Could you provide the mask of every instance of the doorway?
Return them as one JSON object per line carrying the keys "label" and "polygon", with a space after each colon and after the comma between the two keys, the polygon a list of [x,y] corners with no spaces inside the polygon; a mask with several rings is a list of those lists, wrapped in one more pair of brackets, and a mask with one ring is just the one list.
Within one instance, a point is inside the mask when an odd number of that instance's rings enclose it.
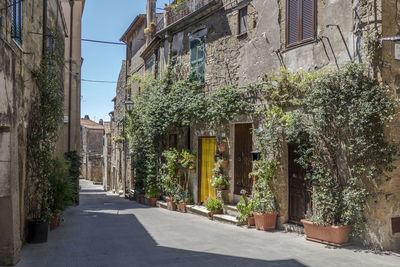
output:
{"label": "doorway", "polygon": [[200,176],[199,182],[200,182],[199,186],[199,190],[200,202],[204,202],[210,197],[215,197],[216,193],[214,188],[211,184],[212,173],[212,169],[214,168],[215,161],[214,157],[216,152],[216,138],[212,137],[213,138],[200,138],[199,147],[200,156],[199,159],[200,166],[199,171],[199,178]]}
{"label": "doorway", "polygon": [[235,124],[234,154],[234,193],[239,194],[242,189],[246,190],[249,193],[251,193],[252,187],[252,181],[249,177],[249,174],[252,170],[252,158],[251,154],[252,148],[252,123],[247,123],[245,124]]}
{"label": "doorway", "polygon": [[293,223],[300,224],[301,219],[304,219],[307,211],[307,206],[310,202],[310,197],[307,193],[307,182],[305,178],[306,176],[306,170],[299,164],[295,161],[300,157],[296,151],[298,145],[292,144],[288,144],[288,152],[289,188],[289,221]]}

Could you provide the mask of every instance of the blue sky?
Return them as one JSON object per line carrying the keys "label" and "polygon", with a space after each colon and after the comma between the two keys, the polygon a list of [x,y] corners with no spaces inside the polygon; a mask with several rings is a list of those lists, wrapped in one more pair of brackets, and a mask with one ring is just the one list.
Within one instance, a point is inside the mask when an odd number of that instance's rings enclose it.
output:
{"label": "blue sky", "polygon": [[[146,10],[146,0],[87,0],[86,3],[82,20],[82,39],[90,39],[117,42],[134,19],[139,14],[144,14]],[[125,46],[100,44],[94,43],[82,42],[82,56],[84,60],[82,68],[82,79],[108,81],[117,81],[122,61],[125,57]],[[82,81],[81,100],[81,118],[85,115],[89,115],[91,119],[97,121],[101,118],[105,121],[109,121],[108,113],[113,109],[112,99],[115,95],[116,84],[112,83],[95,83]],[[157,6],[161,8],[170,0],[157,0]]]}

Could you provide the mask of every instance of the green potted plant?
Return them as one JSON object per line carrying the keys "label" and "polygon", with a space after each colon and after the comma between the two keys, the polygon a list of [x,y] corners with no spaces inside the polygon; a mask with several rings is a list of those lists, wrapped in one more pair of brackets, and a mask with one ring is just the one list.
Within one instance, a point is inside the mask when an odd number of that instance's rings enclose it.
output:
{"label": "green potted plant", "polygon": [[218,151],[221,152],[221,153],[226,151],[227,147],[227,139],[225,138],[223,138],[218,145]]}
{"label": "green potted plant", "polygon": [[183,169],[189,169],[190,173],[194,174],[195,172],[196,174],[196,155],[187,150],[182,150],[182,151],[180,154],[181,158],[180,159],[180,163]]}
{"label": "green potted plant", "polygon": [[278,214],[277,209],[275,198],[271,189],[272,183],[276,178],[276,174],[278,166],[278,162],[274,160],[269,161],[261,160],[259,161],[255,161],[254,164],[256,170],[249,174],[249,178],[255,175],[259,178],[258,179],[255,184],[253,192],[253,213],[257,230],[265,230],[263,231],[274,230],[276,227],[276,223]]}
{"label": "green potted plant", "polygon": [[151,34],[155,32],[156,30],[156,26],[157,26],[155,22],[151,22],[149,26],[149,29]]}
{"label": "green potted plant", "polygon": [[187,212],[186,206],[189,205],[191,205],[193,202],[193,198],[191,194],[183,189],[182,187],[179,187],[178,191],[180,191],[175,194],[174,201],[177,203],[177,207],[178,211],[185,213]]}
{"label": "green potted plant", "polygon": [[229,181],[228,181],[227,177],[222,174],[218,174],[215,176],[214,174],[211,181],[212,186],[216,189],[221,190],[226,190],[229,185]]}
{"label": "green potted plant", "polygon": [[170,5],[166,3],[165,2],[164,10],[167,12],[171,11],[172,8],[171,5]]}
{"label": "green potted plant", "polygon": [[248,227],[256,226],[255,225],[255,220],[253,214],[254,206],[254,202],[252,198],[248,196],[244,193],[241,200],[236,206],[237,209],[239,213],[238,220],[242,223],[247,223]]}
{"label": "green potted plant", "polygon": [[159,199],[162,193],[158,186],[152,185],[146,189],[145,197],[146,197],[147,204],[154,207],[156,206],[156,203]]}
{"label": "green potted plant", "polygon": [[209,197],[204,204],[204,205],[207,209],[210,212],[208,213],[209,219],[211,219],[212,220],[214,215],[217,214],[222,214],[223,203],[221,199],[216,197]]}

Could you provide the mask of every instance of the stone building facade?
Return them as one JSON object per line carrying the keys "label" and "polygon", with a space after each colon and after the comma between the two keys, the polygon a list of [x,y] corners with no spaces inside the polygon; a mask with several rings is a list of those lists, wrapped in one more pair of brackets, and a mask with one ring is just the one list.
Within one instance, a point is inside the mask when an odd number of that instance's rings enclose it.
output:
{"label": "stone building facade", "polygon": [[[26,156],[27,146],[27,130],[29,126],[29,115],[34,99],[39,95],[39,90],[33,78],[32,72],[39,69],[43,54],[49,49],[53,49],[53,45],[66,47],[67,38],[61,43],[54,43],[48,29],[58,30],[63,36],[71,36],[68,22],[66,6],[69,2],[65,0],[39,1],[27,0],[23,1],[9,0],[1,0],[0,5],[0,218],[0,236],[0,264],[14,264],[18,261],[21,247],[25,240],[27,214],[25,201],[27,192],[26,188],[27,174],[26,166],[29,160]],[[64,142],[61,129],[59,139],[56,145],[56,155],[62,158],[64,151]],[[77,0],[79,8],[79,15],[75,17],[74,23],[80,27],[82,10],[85,0]],[[80,106],[80,96],[65,103],[65,109],[72,105]],[[74,54],[76,51],[80,61],[80,36],[79,40],[74,42],[75,46],[71,50]],[[74,129],[80,133],[79,123]],[[75,71],[80,74],[80,65]],[[74,141],[79,149],[79,137],[78,141]]]}
{"label": "stone building facade", "polygon": [[101,120],[97,123],[89,119],[89,115],[86,115],[85,118],[81,119],[81,152],[82,162],[81,173],[84,179],[91,181],[96,184],[103,184],[103,157],[103,140],[105,132],[104,130],[103,121]]}
{"label": "stone building facade", "polygon": [[[194,66],[190,48],[200,44],[204,50],[202,61],[204,71],[205,91],[212,91],[227,85],[242,87],[262,79],[264,75],[283,68],[292,71],[309,71],[327,68],[340,68],[343,64],[353,61],[370,64],[371,74],[393,89],[394,94],[398,95],[400,83],[399,74],[400,61],[395,59],[395,45],[399,40],[398,1],[367,0],[363,1],[355,0],[307,0],[302,2],[303,13],[299,13],[298,1],[276,0],[272,1],[254,0],[186,0],[180,5],[165,13],[163,22],[157,21],[157,32],[147,39],[147,43],[141,54],[146,74],[151,73],[156,75],[165,68],[172,58],[177,62],[183,74],[187,74]],[[176,140],[176,148],[186,148],[198,155],[197,170],[201,169],[202,160],[201,149],[207,139],[215,139],[214,146],[223,138],[227,138],[229,169],[230,184],[228,198],[230,203],[236,203],[240,199],[239,190],[250,188],[246,180],[252,168],[250,153],[254,148],[253,129],[259,127],[247,116],[239,116],[219,129],[196,127],[188,129],[179,129],[169,134],[177,138],[166,137],[166,140]],[[400,250],[400,233],[394,232],[396,220],[400,217],[400,178],[398,169],[390,174],[391,180],[376,187],[366,209],[367,230],[363,239],[366,244],[382,249]],[[288,222],[298,222],[298,218],[290,209],[296,199],[290,195],[294,164],[293,149],[289,144],[284,144],[278,180],[279,227]],[[201,175],[198,170],[196,174],[190,174],[190,187],[196,203],[202,203],[201,189],[202,183]],[[398,132],[399,122],[397,117],[391,124],[387,132],[387,139],[398,141],[400,136]],[[156,17],[155,0],[148,0],[147,23]],[[371,62],[366,48],[371,42],[381,45]]]}

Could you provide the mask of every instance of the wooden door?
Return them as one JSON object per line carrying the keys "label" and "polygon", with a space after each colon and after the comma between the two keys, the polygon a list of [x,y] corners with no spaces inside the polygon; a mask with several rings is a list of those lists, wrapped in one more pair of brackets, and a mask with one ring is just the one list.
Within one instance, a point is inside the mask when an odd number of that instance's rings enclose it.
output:
{"label": "wooden door", "polygon": [[306,172],[295,160],[299,157],[295,150],[297,146],[292,144],[288,145],[289,185],[289,221],[296,223],[300,223],[300,219],[304,219],[306,212],[307,205],[310,201],[307,195],[305,176],[306,176]]}
{"label": "wooden door", "polygon": [[248,176],[252,169],[252,158],[251,154],[252,148],[252,124],[235,124],[234,163],[234,194],[240,194],[241,189],[245,189],[247,192],[251,192],[252,186],[252,180]]}
{"label": "wooden door", "polygon": [[201,154],[200,155],[200,183],[199,187],[200,191],[199,196],[200,194],[200,202],[204,202],[210,197],[214,197],[216,194],[214,187],[212,187],[211,182],[212,174],[212,170],[214,167],[215,161],[214,157],[216,152],[216,138],[200,138],[200,146],[199,150]]}

